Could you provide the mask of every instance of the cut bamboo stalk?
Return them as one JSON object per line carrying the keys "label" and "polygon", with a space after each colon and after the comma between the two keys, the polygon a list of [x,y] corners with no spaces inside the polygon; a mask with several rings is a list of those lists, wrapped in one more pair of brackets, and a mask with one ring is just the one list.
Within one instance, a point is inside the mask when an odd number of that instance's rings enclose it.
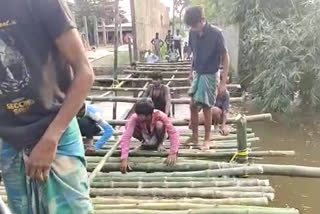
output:
{"label": "cut bamboo stalk", "polygon": [[[134,172],[176,172],[195,171],[199,171],[211,169],[222,169],[227,168],[227,169],[235,167],[243,167],[240,165],[233,165],[228,163],[218,162],[204,163],[202,162],[196,163],[191,162],[187,163],[177,163],[173,166],[168,166],[162,162],[158,163],[152,162],[144,162],[140,161],[142,162],[129,162],[130,166]],[[120,167],[120,162],[117,163],[113,162],[108,162],[110,163],[105,163],[105,164],[102,169],[103,172],[118,171],[119,171]],[[89,162],[87,166],[87,171],[91,171],[95,168],[96,164],[91,162]]]}
{"label": "cut bamboo stalk", "polygon": [[119,139],[118,143],[116,143],[112,149],[107,153],[105,155],[101,160],[98,165],[96,165],[92,171],[92,173],[90,175],[88,181],[89,179],[89,184],[91,183],[96,176],[101,170],[104,166],[106,162],[111,156],[116,149],[120,144],[120,140]]}
{"label": "cut bamboo stalk", "polygon": [[[123,72],[127,74],[132,74],[147,75],[151,75],[155,73],[155,71],[145,71],[129,70],[124,70]],[[189,75],[190,73],[190,71],[179,71],[174,74],[178,75]],[[160,73],[163,75],[172,75],[172,71],[164,71]]]}
{"label": "cut bamboo stalk", "polygon": [[[210,177],[231,176],[239,176],[252,175],[263,174],[263,167],[261,166],[241,166],[243,167],[227,168],[223,169],[207,170],[198,171],[178,172],[160,173],[156,173],[148,174],[149,177],[153,176],[157,176],[178,177]],[[87,169],[90,171],[90,168]]]}
{"label": "cut bamboo stalk", "polygon": [[270,181],[264,180],[254,180],[246,181],[242,180],[238,180],[236,181],[212,181],[198,182],[194,181],[186,182],[135,182],[96,182],[91,183],[91,187],[94,188],[193,188],[214,187],[229,187],[234,186],[238,187],[259,186],[268,186],[269,182]]}
{"label": "cut bamboo stalk", "polygon": [[174,210],[169,211],[153,210],[145,210],[133,209],[127,210],[129,209],[116,209],[98,210],[94,213],[97,214],[299,214],[299,211],[295,209],[289,208],[267,208],[263,209],[245,208],[216,208],[214,209],[196,209],[192,210],[192,209],[180,211]]}
{"label": "cut bamboo stalk", "polygon": [[[204,151],[184,150],[180,150],[179,153],[179,157],[188,157],[209,158],[230,158],[236,153],[232,152],[220,152]],[[251,157],[283,157],[294,156],[296,152],[292,151],[251,151],[248,156]],[[164,157],[168,156],[168,152],[149,151],[147,150],[134,150],[136,151],[131,151],[129,155],[133,157],[149,156],[150,157]],[[97,152],[92,154],[92,155],[99,156],[103,155],[104,153],[101,154],[98,150]],[[120,151],[115,151],[113,155],[114,156],[120,156]]]}
{"label": "cut bamboo stalk", "polygon": [[[92,85],[91,90],[110,91],[117,91],[132,92],[136,92],[145,91],[148,89],[142,88],[119,88],[107,87],[97,86],[93,86]],[[190,87],[188,86],[183,86],[181,87],[170,87],[170,91],[186,91],[190,89]]]}
{"label": "cut bamboo stalk", "polygon": [[[124,97],[120,96],[114,97],[116,96],[110,97],[112,96],[104,97],[90,96],[86,98],[87,100],[101,102],[120,102],[131,103],[135,103],[141,98],[128,97]],[[190,103],[190,99],[188,98],[183,98],[185,99],[179,98],[181,99],[171,99],[171,103],[174,104],[188,104]],[[230,99],[230,103],[237,103],[242,102],[244,101],[243,97],[231,97]],[[185,124],[187,122],[186,120]]]}
{"label": "cut bamboo stalk", "polygon": [[240,163],[247,163],[248,161],[248,145],[247,138],[247,121],[245,116],[241,115],[237,121],[239,121],[235,124],[237,124],[237,133],[238,149],[238,153],[236,154],[232,157],[232,162],[236,157],[236,160]]}
{"label": "cut bamboo stalk", "polygon": [[[253,122],[258,121],[271,120],[272,118],[271,114],[261,114],[259,115],[254,115],[246,116],[247,122]],[[172,121],[173,125],[178,126],[188,126],[189,124],[188,120],[174,120]],[[123,126],[125,125],[127,121],[125,120],[108,120],[109,124],[119,126]],[[227,123],[235,123],[237,122],[236,118],[228,118]],[[105,99],[103,98],[97,98],[100,99]],[[88,98],[89,100],[92,98]],[[199,124],[202,125],[204,124]]]}
{"label": "cut bamboo stalk", "polygon": [[271,193],[275,193],[275,190],[270,186],[241,186],[237,187],[237,186],[217,187],[189,188],[180,188],[182,187],[174,188],[126,188],[122,188],[118,187],[112,188],[106,187],[108,188],[104,188],[101,186],[94,188],[91,189],[99,189],[101,192],[102,190],[106,191],[110,190],[112,193],[112,191],[117,189],[126,191],[131,192],[129,191],[140,190],[146,190],[150,192],[160,190],[167,190],[173,192],[177,190],[181,190],[182,189],[188,192],[191,192],[192,190],[199,191],[214,191],[239,192],[254,192]]}
{"label": "cut bamboo stalk", "polygon": [[[237,145],[238,146],[236,142],[234,143],[224,143],[226,144],[220,143],[214,143],[213,141],[213,145],[210,145],[210,149],[237,149]],[[183,144],[178,147],[181,149],[201,149],[201,146],[199,145],[187,145]],[[130,147],[131,149],[135,148],[141,144],[139,141],[134,141],[136,142],[131,142]],[[114,144],[110,142],[108,142],[108,144],[103,147],[102,150],[110,149]],[[169,149],[171,147],[170,144],[166,143],[164,145],[166,149]],[[251,147],[251,143],[248,143],[248,147],[250,148]],[[258,137],[255,141],[251,141],[254,142],[258,141]]]}
{"label": "cut bamboo stalk", "polygon": [[[158,174],[158,176],[148,176],[153,174],[148,174],[147,173],[148,177],[144,176],[147,174],[143,173],[139,173],[131,172],[131,173],[124,175],[123,175],[119,173],[101,173],[95,178],[94,182],[148,182],[188,182],[192,181],[197,182],[214,182],[218,181],[237,182],[247,181],[249,182],[252,180],[259,180],[257,179],[244,178],[218,177],[171,177],[163,175],[162,176]],[[269,181],[265,179],[265,184],[269,185]]]}
{"label": "cut bamboo stalk", "polygon": [[119,204],[96,205],[94,206],[95,210],[99,210],[116,209],[134,209],[153,210],[177,210],[196,209],[213,209],[217,208],[217,205],[208,205],[198,204],[184,203],[180,203],[176,202],[178,203],[147,203],[139,204],[141,203],[133,204],[123,204],[119,205]]}
{"label": "cut bamboo stalk", "polygon": [[165,62],[150,63],[144,62],[138,62],[136,63],[138,67],[141,66],[169,66],[184,65],[190,65],[191,67],[191,62],[189,61],[181,61],[177,62],[171,62],[173,63],[169,62],[171,63]]}
{"label": "cut bamboo stalk", "polygon": [[192,197],[209,198],[247,198],[266,197],[271,202],[274,198],[274,193],[255,192],[231,191],[214,191],[208,190],[186,189],[155,189],[157,188],[151,189],[141,189],[127,188],[103,189],[91,188],[90,194],[92,197],[101,196],[122,196],[153,197],[170,198],[181,197],[194,198]]}
{"label": "cut bamboo stalk", "polygon": [[138,204],[151,203],[149,202],[156,203],[193,203],[205,205],[205,204],[214,205],[241,205],[262,206],[267,206],[269,203],[268,199],[264,197],[261,197],[257,198],[236,198],[214,199],[205,199],[197,198],[187,199],[189,198],[181,199],[159,199],[141,200],[137,199],[119,198],[93,198],[92,201],[94,205],[103,204]]}
{"label": "cut bamboo stalk", "polygon": [[[320,167],[311,167],[303,166],[287,165],[265,164],[254,164],[250,167],[261,167],[263,172],[259,172],[254,175],[267,175],[284,176],[297,177],[316,178],[320,178]],[[159,173],[152,173],[148,174],[148,177],[158,177],[156,176],[165,177],[208,177],[221,176],[225,175],[228,176],[232,176],[232,173],[228,174],[227,171],[230,170],[236,170],[240,168],[233,168],[229,169],[219,169],[226,172],[225,174],[221,173],[215,173],[220,170],[208,170],[192,172],[185,172]],[[232,164],[233,167],[237,165],[246,166],[239,164]],[[253,175],[254,173],[253,171],[249,172]],[[139,174],[132,174],[136,176]]]}
{"label": "cut bamboo stalk", "polygon": [[[153,80],[150,78],[129,78],[131,79],[125,78],[118,78],[119,81],[134,82],[146,82],[146,81],[150,82]],[[95,81],[100,82],[112,82],[114,78],[102,75],[100,75],[95,77]],[[167,78],[163,78],[163,82],[173,81],[174,82],[187,82],[188,80],[188,78],[173,78],[175,79]]]}

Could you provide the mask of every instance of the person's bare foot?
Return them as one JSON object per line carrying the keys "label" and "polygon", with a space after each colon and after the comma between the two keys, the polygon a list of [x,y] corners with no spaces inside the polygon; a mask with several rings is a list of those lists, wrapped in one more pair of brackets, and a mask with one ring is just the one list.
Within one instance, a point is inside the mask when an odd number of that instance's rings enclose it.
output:
{"label": "person's bare foot", "polygon": [[211,142],[209,141],[204,141],[203,145],[201,146],[201,150],[205,151],[210,150]]}
{"label": "person's bare foot", "polygon": [[167,151],[163,145],[164,144],[160,144],[157,149],[158,152],[166,152]]}
{"label": "person's bare foot", "polygon": [[187,139],[184,144],[188,145],[192,144],[197,145],[199,144],[198,138],[192,137],[191,137]]}

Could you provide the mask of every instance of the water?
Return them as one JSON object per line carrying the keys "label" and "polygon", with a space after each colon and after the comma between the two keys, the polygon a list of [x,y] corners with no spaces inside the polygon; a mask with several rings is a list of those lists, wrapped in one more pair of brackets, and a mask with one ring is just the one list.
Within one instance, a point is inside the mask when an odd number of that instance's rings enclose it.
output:
{"label": "water", "polygon": [[[252,127],[257,136],[261,138],[261,141],[256,144],[262,150],[296,150],[296,157],[290,157],[270,158],[263,161],[264,163],[285,164],[299,165],[320,167],[320,121],[319,116],[315,113],[301,113],[293,116],[292,115],[289,121],[278,115],[273,114],[275,122],[260,122],[250,123],[248,127]],[[279,177],[269,177],[272,185],[276,190],[276,198],[271,204],[272,206],[281,207],[293,207],[299,209],[301,214],[316,214],[320,213],[320,179],[301,178]],[[257,113],[255,110],[250,109],[248,114]]]}

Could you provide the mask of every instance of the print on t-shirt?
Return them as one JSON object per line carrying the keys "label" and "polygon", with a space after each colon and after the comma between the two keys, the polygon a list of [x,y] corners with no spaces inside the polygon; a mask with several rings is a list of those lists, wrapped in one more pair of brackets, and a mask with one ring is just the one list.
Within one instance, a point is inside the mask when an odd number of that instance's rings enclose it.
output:
{"label": "print on t-shirt", "polygon": [[0,29],[0,97],[3,95],[7,95],[11,93],[15,93],[19,92],[25,88],[29,84],[30,80],[30,73],[26,65],[25,60],[21,53],[15,48],[15,44],[13,38],[12,38]]}

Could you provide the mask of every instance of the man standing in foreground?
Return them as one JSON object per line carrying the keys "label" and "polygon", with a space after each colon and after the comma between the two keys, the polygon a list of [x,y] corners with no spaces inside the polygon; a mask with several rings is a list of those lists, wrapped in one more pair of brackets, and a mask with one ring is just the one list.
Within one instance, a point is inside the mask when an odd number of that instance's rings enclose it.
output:
{"label": "man standing in foreground", "polygon": [[[212,120],[211,107],[215,105],[217,93],[222,94],[226,89],[226,84],[229,67],[229,57],[223,36],[221,30],[214,26],[212,26],[206,22],[203,16],[203,11],[201,7],[192,7],[187,10],[185,14],[184,20],[187,25],[191,27],[191,30],[189,34],[189,46],[193,54],[192,69],[190,75],[190,79],[193,79],[190,93],[192,100],[190,105],[192,136],[189,140],[194,143],[198,143],[198,130],[199,120],[198,113],[199,107],[203,109],[205,121],[205,130],[204,149],[208,149],[210,145],[211,131]],[[217,77],[217,73],[221,64],[223,64],[223,70],[221,80],[217,90],[217,86],[218,82]],[[193,78],[193,71],[195,71],[195,75]]]}
{"label": "man standing in foreground", "polygon": [[75,117],[82,105],[92,84],[94,76],[87,59],[81,39],[64,0],[11,0],[9,1],[1,1],[0,6],[0,137],[0,163],[4,182],[8,196],[9,205],[12,212],[18,214],[51,214],[70,213],[85,214],[92,213],[92,206],[90,201],[87,175],[84,156],[84,150],[78,125]]}

